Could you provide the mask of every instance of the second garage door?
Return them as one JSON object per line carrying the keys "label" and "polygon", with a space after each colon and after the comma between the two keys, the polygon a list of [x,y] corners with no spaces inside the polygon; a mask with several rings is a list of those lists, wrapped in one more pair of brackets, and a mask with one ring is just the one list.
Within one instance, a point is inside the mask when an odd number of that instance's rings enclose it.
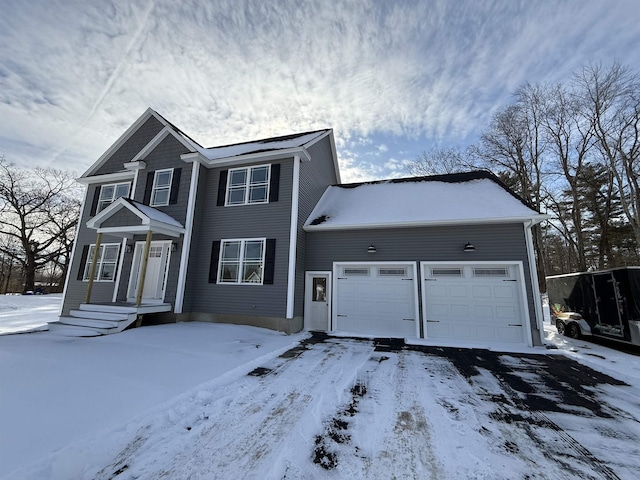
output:
{"label": "second garage door", "polygon": [[425,334],[425,338],[447,339],[487,340],[493,342],[518,343],[528,343],[525,330],[524,311],[519,265],[498,265],[478,264],[458,265],[431,264],[424,262],[421,265]]}
{"label": "second garage door", "polygon": [[398,264],[335,264],[336,291],[333,330],[370,335],[394,337],[416,337],[418,333],[418,318],[416,300],[417,288],[415,270],[415,264]]}

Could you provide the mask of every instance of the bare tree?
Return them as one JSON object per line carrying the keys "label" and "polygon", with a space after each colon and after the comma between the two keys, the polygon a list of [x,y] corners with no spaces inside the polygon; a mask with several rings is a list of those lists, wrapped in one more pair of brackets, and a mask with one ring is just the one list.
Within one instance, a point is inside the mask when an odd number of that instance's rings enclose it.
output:
{"label": "bare tree", "polygon": [[431,175],[455,173],[476,168],[471,151],[464,152],[457,148],[437,148],[423,151],[415,161],[407,166],[407,169],[410,174],[416,176],[427,176]]}
{"label": "bare tree", "polygon": [[65,258],[67,263],[70,256],[68,250],[69,236],[73,235],[78,219],[79,201],[75,194],[73,175],[69,172],[52,169],[20,169],[6,162],[4,158],[0,158],[0,233],[6,237],[12,238],[19,247],[19,251],[12,250],[0,243],[0,252],[11,257],[22,265],[25,277],[24,290],[34,290],[36,272],[49,262]]}

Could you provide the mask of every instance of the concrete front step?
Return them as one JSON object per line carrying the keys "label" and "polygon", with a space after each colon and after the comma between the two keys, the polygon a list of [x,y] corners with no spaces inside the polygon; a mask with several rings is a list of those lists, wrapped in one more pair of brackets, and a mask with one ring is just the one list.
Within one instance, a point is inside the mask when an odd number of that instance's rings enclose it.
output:
{"label": "concrete front step", "polygon": [[86,304],[84,303],[80,305],[79,309],[83,311],[118,313],[134,313],[141,314],[163,312],[169,312],[172,308],[171,304],[149,304],[136,307],[135,305],[127,304],[120,305],[116,304]]}
{"label": "concrete front step", "polygon": [[58,322],[50,322],[48,325],[50,333],[55,335],[69,337],[93,337],[102,335],[102,333],[94,329],[85,327],[79,327],[68,325]]}
{"label": "concrete front step", "polygon": [[127,320],[131,314],[126,312],[116,313],[111,313],[102,311],[80,310],[70,310],[70,316],[79,318],[92,319],[113,321],[118,322],[123,320]]}
{"label": "concrete front step", "polygon": [[117,329],[119,325],[119,321],[114,321],[95,319],[96,318],[78,317],[75,316],[71,317],[60,317],[59,322],[67,325],[100,329]]}

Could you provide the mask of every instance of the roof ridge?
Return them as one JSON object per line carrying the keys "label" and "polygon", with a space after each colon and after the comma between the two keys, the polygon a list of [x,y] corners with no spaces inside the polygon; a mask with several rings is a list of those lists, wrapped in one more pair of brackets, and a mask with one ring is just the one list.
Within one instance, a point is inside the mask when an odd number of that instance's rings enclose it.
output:
{"label": "roof ridge", "polygon": [[264,139],[251,140],[229,144],[213,146],[214,147],[202,147],[206,150],[212,150],[220,148],[224,148],[255,143],[267,143],[279,141],[283,141],[292,139],[306,135],[314,133],[318,133],[318,134],[329,131],[331,129],[326,128],[322,129],[309,131],[292,134],[285,135],[274,137],[262,138]]}

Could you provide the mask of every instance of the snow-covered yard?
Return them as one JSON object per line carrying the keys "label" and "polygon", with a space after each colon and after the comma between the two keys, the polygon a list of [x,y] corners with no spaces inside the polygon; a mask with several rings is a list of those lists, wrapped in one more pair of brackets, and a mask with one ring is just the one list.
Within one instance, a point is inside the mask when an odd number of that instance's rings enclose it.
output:
{"label": "snow-covered yard", "polygon": [[263,329],[228,325],[189,323],[135,329],[108,337],[84,339],[56,337],[46,332],[0,337],[0,476],[8,479],[303,478],[636,478],[640,460],[640,358],[590,343],[546,334],[559,350],[529,349],[521,353],[418,346],[406,348],[365,340],[283,335]]}

